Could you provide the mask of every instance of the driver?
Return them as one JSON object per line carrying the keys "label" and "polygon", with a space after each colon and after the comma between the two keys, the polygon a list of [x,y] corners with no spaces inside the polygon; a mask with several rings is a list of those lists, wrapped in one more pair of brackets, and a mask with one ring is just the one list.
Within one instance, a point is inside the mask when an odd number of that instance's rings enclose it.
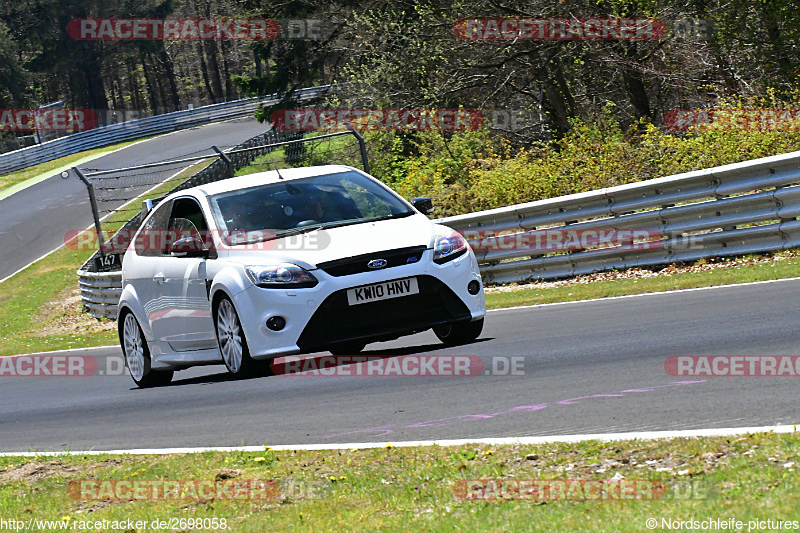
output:
{"label": "driver", "polygon": [[318,198],[312,196],[306,204],[304,209],[305,219],[310,220],[322,221],[323,215],[323,209],[321,203]]}

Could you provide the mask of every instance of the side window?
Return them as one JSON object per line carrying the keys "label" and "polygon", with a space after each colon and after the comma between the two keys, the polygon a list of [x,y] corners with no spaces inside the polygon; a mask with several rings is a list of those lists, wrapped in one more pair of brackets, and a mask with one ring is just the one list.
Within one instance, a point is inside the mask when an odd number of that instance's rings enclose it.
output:
{"label": "side window", "polygon": [[208,247],[213,243],[210,237],[207,224],[201,208],[197,201],[191,198],[180,198],[174,200],[167,228],[170,242],[166,243],[168,245],[181,238],[193,236],[198,237],[203,241],[204,246]]}
{"label": "side window", "polygon": [[170,201],[158,205],[144,223],[135,237],[134,248],[137,254],[141,256],[158,256],[162,255],[166,248],[165,238],[163,238],[167,228],[172,202]]}

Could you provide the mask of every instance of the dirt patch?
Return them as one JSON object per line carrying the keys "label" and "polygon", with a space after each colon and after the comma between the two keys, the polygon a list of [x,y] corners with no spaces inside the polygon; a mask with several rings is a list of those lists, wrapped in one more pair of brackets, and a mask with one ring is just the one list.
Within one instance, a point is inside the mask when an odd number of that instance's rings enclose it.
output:
{"label": "dirt patch", "polygon": [[215,476],[215,480],[218,481],[224,480],[233,479],[237,477],[241,474],[241,470],[236,469],[222,468]]}
{"label": "dirt patch", "polygon": [[74,270],[74,267],[69,265],[55,265],[51,266],[41,266],[35,270],[37,274],[42,274],[56,271],[67,270]]}
{"label": "dirt patch", "polygon": [[69,476],[91,472],[99,468],[117,465],[121,462],[117,460],[109,460],[85,464],[72,464],[57,460],[52,460],[48,462],[33,461],[16,466],[11,466],[0,472],[0,484],[5,484],[25,481],[31,484],[39,480],[55,476]]}
{"label": "dirt patch", "polygon": [[109,320],[99,320],[84,312],[82,306],[79,288],[71,288],[64,291],[54,300],[44,305],[36,322],[39,327],[31,334],[36,337],[45,337],[53,335],[70,335],[96,333],[115,330],[116,322]]}
{"label": "dirt patch", "polygon": [[101,501],[99,502],[81,502],[75,506],[75,513],[79,514],[84,513],[91,513],[105,508],[111,505],[111,502],[105,501]]}

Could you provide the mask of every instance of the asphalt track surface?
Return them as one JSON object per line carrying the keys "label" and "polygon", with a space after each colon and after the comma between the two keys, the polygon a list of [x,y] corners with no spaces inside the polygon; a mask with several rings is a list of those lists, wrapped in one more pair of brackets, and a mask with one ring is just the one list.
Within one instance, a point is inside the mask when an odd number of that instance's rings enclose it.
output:
{"label": "asphalt track surface", "polygon": [[[92,225],[93,220],[86,186],[74,174],[66,179],[56,175],[0,200],[0,280],[64,244],[66,231],[81,230]],[[267,126],[250,117],[183,130],[144,141],[91,161],[81,166],[96,169],[122,168],[190,156],[203,155],[213,153],[210,147],[215,145],[223,149],[234,146],[265,131]],[[171,170],[176,171],[186,165],[180,165]]]}
{"label": "asphalt track surface", "polygon": [[[475,344],[443,349],[431,332],[368,346],[368,354],[479,355],[490,369],[493,356],[524,357],[524,374],[445,377],[272,376],[235,381],[228,378],[221,365],[178,371],[171,386],[144,390],[135,388],[128,375],[80,377],[0,377],[0,452],[116,449],[425,440],[697,429],[792,424],[800,421],[797,377],[746,377],[676,378],[665,373],[664,360],[673,355],[800,355],[798,279],[778,282],[489,312],[482,337]],[[121,354],[117,348],[82,352],[97,357],[101,368]]]}

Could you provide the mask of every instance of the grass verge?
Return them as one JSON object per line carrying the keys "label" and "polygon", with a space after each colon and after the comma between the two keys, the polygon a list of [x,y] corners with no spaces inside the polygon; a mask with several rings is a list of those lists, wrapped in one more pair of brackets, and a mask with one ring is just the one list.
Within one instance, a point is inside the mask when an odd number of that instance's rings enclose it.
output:
{"label": "grass verge", "polygon": [[0,284],[0,355],[4,355],[84,347],[115,343],[115,335],[113,323],[109,321],[98,321],[82,311],[76,271],[92,254],[91,250],[75,250],[64,247],[42,259]]}
{"label": "grass verge", "polygon": [[[7,520],[43,519],[69,523],[72,529],[82,531],[80,521],[166,520],[223,518],[228,531],[302,530],[307,531],[646,531],[646,519],[656,518],[659,530],[665,530],[661,520],[739,520],[745,529],[751,520],[797,520],[800,479],[796,455],[800,440],[798,434],[754,434],[739,437],[670,439],[647,441],[561,443],[527,446],[390,447],[364,450],[280,451],[213,453],[160,456],[119,455],[0,458],[0,516]],[[485,492],[471,480],[561,480],[575,488],[579,480],[607,480],[624,478],[617,487],[637,487],[609,500],[579,501],[573,499],[593,492],[567,491],[515,499],[502,498],[500,493]],[[182,497],[154,501],[146,488],[137,493],[125,492],[119,484],[109,493],[111,483],[138,481],[142,487],[154,487],[153,480],[180,481]],[[241,488],[246,480],[266,480],[269,490],[241,490],[238,497],[214,498],[223,486]],[[203,481],[213,488],[199,494],[186,488]],[[498,496],[491,500],[462,499],[467,485],[476,497]]]}
{"label": "grass verge", "polygon": [[487,294],[487,308],[494,309],[507,307],[574,301],[627,295],[662,292],[672,290],[706,287],[790,278],[800,276],[800,258],[793,254],[779,253],[762,260],[751,257],[742,261],[732,258],[721,262],[722,267],[727,262],[736,262],[735,266],[702,271],[689,271],[651,277],[637,277],[599,281],[569,283],[561,286],[550,286],[546,283],[535,283],[520,286],[512,291]]}
{"label": "grass verge", "polygon": [[0,191],[42,174],[53,173],[59,168],[72,165],[76,162],[87,158],[100,156],[104,154],[146,139],[147,138],[143,138],[85,151],[74,154],[36,165],[0,176]]}

